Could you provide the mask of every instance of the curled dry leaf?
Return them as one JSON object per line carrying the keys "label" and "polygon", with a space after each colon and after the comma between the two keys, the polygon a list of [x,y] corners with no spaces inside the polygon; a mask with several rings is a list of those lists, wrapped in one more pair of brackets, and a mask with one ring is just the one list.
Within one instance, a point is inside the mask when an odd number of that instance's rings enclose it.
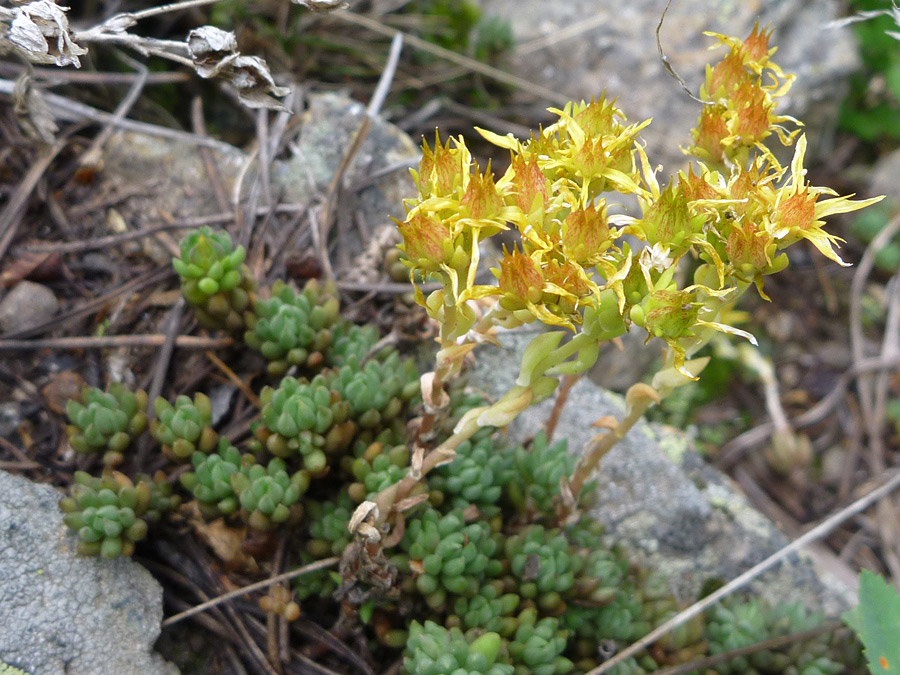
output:
{"label": "curled dry leaf", "polygon": [[233,84],[242,103],[250,108],[283,109],[280,103],[272,97],[285,97],[291,90],[276,85],[264,60],[254,56],[243,56],[238,52],[236,39],[233,33],[210,26],[204,26],[190,31],[186,43],[195,68],[200,77],[207,78],[217,77]]}
{"label": "curled dry leaf", "polygon": [[25,279],[40,281],[54,280],[60,278],[63,274],[62,256],[58,253],[24,252],[16,256],[0,273],[0,286],[8,288]]}
{"label": "curled dry leaf", "polygon": [[8,46],[32,63],[62,66],[73,65],[80,68],[79,56],[86,54],[87,50],[76,44],[71,36],[66,15],[67,7],[60,7],[50,0],[37,0],[22,6],[10,9],[0,8],[0,50]]}
{"label": "curled dry leaf", "polygon": [[32,79],[28,71],[25,71],[17,78],[13,95],[14,101],[14,113],[20,127],[27,136],[47,144],[52,144],[55,140],[55,134],[58,130],[56,123],[41,93],[33,85]]}

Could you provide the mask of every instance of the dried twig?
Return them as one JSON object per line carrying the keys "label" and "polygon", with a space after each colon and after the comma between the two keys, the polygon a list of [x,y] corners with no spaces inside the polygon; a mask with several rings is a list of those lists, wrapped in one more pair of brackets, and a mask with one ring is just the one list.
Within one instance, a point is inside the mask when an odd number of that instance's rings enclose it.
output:
{"label": "dried twig", "polygon": [[[98,349],[128,347],[159,347],[164,345],[169,337],[165,334],[145,334],[143,335],[123,335],[94,337],[88,336],[36,339],[30,340],[0,339],[0,352],[11,351],[26,351],[44,349]],[[175,346],[187,349],[218,349],[231,346],[234,341],[232,337],[208,337],[188,335],[179,335],[174,340]]]}
{"label": "dried twig", "polygon": [[316,571],[336,566],[340,562],[340,558],[336,556],[323,559],[299,568],[226,593],[164,620],[161,625],[165,627],[179,622],[189,617],[236,598],[284,581]]}

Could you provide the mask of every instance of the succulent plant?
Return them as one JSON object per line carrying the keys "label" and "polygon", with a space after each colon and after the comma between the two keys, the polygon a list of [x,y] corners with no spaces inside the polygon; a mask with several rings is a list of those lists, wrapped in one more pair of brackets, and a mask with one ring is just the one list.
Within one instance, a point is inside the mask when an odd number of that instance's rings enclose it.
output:
{"label": "succulent plant", "polygon": [[456,449],[457,456],[452,462],[437,469],[429,475],[429,486],[432,490],[439,491],[452,507],[464,509],[472,504],[476,505],[483,514],[491,515],[498,511],[498,503],[504,486],[513,481],[515,476],[512,466],[512,453],[493,439],[489,429],[485,429],[471,439],[460,444]]}
{"label": "succulent plant", "polygon": [[341,490],[336,500],[330,500],[322,502],[311,500],[306,500],[306,512],[309,523],[309,532],[310,538],[307,544],[307,551],[317,558],[322,558],[332,555],[340,555],[352,538],[347,528],[355,506],[345,490]]}
{"label": "succulent plant", "polygon": [[[560,492],[560,478],[571,476],[576,463],[576,457],[567,453],[567,440],[561,440],[553,444],[549,444],[543,430],[534,437],[530,450],[520,447],[513,450],[514,466],[519,479],[507,484],[507,496],[511,503],[523,514],[553,514],[553,500]],[[582,495],[590,493],[593,487],[593,483],[585,486]]]}
{"label": "succulent plant", "polygon": [[218,441],[218,434],[212,429],[212,406],[209,398],[205,394],[197,392],[193,400],[185,394],[177,397],[174,406],[162,397],[158,397],[154,403],[156,418],[151,422],[150,429],[152,435],[163,447],[163,451],[171,458],[177,461],[187,461],[197,451],[208,453],[216,448]]}
{"label": "succulent plant", "polygon": [[[310,598],[318,597],[323,598],[330,598],[342,581],[339,573],[334,570],[322,569],[295,577],[291,582],[293,591],[300,602]],[[305,552],[300,555],[301,566],[309,564],[317,559],[313,556]]]}
{"label": "succulent plant", "polygon": [[359,325],[346,321],[341,321],[335,325],[332,331],[332,341],[325,353],[327,365],[340,367],[344,365],[353,364],[359,365],[365,357],[378,341],[380,336],[377,328],[372,324]]}
{"label": "succulent plant", "polygon": [[225,438],[220,438],[216,453],[208,454],[197,451],[191,457],[192,470],[179,476],[183,487],[191,492],[197,500],[201,513],[208,518],[214,518],[235,513],[241,507],[231,481],[231,476],[244,466],[256,462],[251,456],[245,456]]}
{"label": "succulent plant", "polygon": [[228,232],[202,227],[189,233],[180,242],[180,258],[173,259],[173,266],[181,279],[182,295],[193,308],[199,323],[205,327],[226,329],[232,332],[238,332],[244,328],[244,312],[248,310],[256,283],[249,270],[243,263],[246,253],[242,246],[234,247]]}
{"label": "succulent plant", "polygon": [[484,580],[498,576],[502,570],[502,562],[495,557],[498,550],[498,542],[491,532],[490,526],[485,521],[477,521],[467,525],[461,511],[453,510],[443,516],[431,507],[408,523],[401,545],[410,557],[410,568],[416,572],[416,587],[433,609],[443,609],[446,605],[447,593],[470,598],[477,594]]}
{"label": "succulent plant", "polygon": [[68,497],[61,500],[60,507],[64,513],[64,523],[72,530],[78,533],[79,539],[78,552],[84,555],[100,555],[106,558],[115,558],[121,555],[128,556],[133,555],[135,542],[142,540],[147,534],[148,522],[159,520],[161,513],[177,507],[178,497],[171,497],[171,487],[163,488],[164,479],[153,480],[140,476],[136,484],[120,472],[110,472],[99,478],[93,477],[84,472],[78,471]]}
{"label": "succulent plant", "polygon": [[353,363],[343,366],[329,377],[330,386],[338,391],[350,406],[350,415],[364,429],[374,429],[397,417],[403,409],[404,403],[412,399],[419,391],[418,373],[412,359],[401,360],[397,352],[393,351],[382,361],[370,360],[363,366]]}
{"label": "succulent plant", "polygon": [[[391,447],[377,442],[369,445],[362,457],[356,458],[352,464],[352,473],[359,482],[350,485],[350,495],[357,503],[370,498],[375,494],[401,479],[406,474],[410,459],[410,450],[404,445],[398,445]],[[427,489],[424,485],[417,485],[414,494],[422,493]]]}
{"label": "succulent plant", "polygon": [[519,626],[515,613],[521,601],[519,595],[512,593],[505,593],[503,581],[491,580],[482,585],[477,595],[470,598],[463,597],[456,599],[453,605],[453,615],[448,617],[447,624],[457,625],[466,630],[477,629],[495,632],[506,638],[511,637]]}
{"label": "succulent plant", "polygon": [[431,621],[426,621],[424,626],[415,620],[409,626],[409,633],[403,665],[404,672],[410,675],[513,675],[514,667],[502,661],[502,638],[495,633],[489,632],[470,640],[457,628],[448,629]]}
{"label": "succulent plant", "polygon": [[271,460],[267,466],[257,464],[241,466],[240,471],[232,473],[231,482],[239,501],[247,523],[254,529],[266,531],[290,521],[296,522],[302,514],[302,508],[298,501],[300,497],[309,487],[310,477],[308,471],[298,471],[292,475],[288,474],[284,461],[276,457]]}
{"label": "succulent plant", "polygon": [[147,417],[144,411],[147,404],[147,394],[142,390],[132,393],[119,383],[111,383],[108,393],[95,388],[86,387],[82,390],[80,401],[68,400],[65,411],[71,423],[65,428],[71,447],[80,453],[103,452],[105,466],[115,466],[123,461],[123,453],[133,439],[143,432],[147,425]]}
{"label": "succulent plant", "polygon": [[542,611],[557,615],[566,609],[562,595],[566,593],[574,586],[575,580],[574,568],[580,565],[577,555],[570,554],[568,541],[560,530],[545,530],[541,525],[532,525],[505,539],[505,554],[510,564],[510,573],[517,582],[518,592],[523,598],[535,600]]}
{"label": "succulent plant", "polygon": [[291,365],[302,366],[319,366],[324,360],[323,352],[331,341],[331,328],[338,319],[339,303],[336,288],[332,283],[321,287],[316,280],[309,280],[301,293],[297,293],[289,286],[279,281],[272,286],[272,298],[267,300],[257,299],[253,304],[254,312],[247,316],[248,329],[244,336],[246,343],[269,360],[268,370],[271,375],[282,375]]}
{"label": "succulent plant", "polygon": [[[709,644],[709,654],[717,654],[734,649],[817,627],[824,620],[821,614],[808,612],[800,603],[781,603],[774,607],[760,599],[743,600],[732,596],[709,610],[705,636]],[[804,675],[831,675],[845,672],[845,666],[828,659],[829,639],[826,634],[810,640],[793,643],[784,649],[774,650],[761,650],[745,656],[735,658],[717,666],[718,673],[725,675],[741,673],[751,675],[795,672]]]}
{"label": "succulent plant", "polygon": [[264,449],[278,457],[287,458],[298,455],[302,456],[304,466],[311,474],[319,474],[325,470],[328,462],[326,455],[347,447],[352,440],[355,429],[353,422],[348,420],[349,406],[338,394],[327,386],[322,376],[317,376],[312,382],[306,383],[289,376],[282,379],[277,389],[265,387],[260,396],[263,407],[261,413],[261,424],[254,429],[255,442],[250,447],[258,453]]}
{"label": "succulent plant", "polygon": [[567,658],[562,655],[567,643],[567,631],[560,628],[558,619],[551,617],[538,619],[538,611],[534,608],[527,608],[518,615],[518,627],[513,639],[509,643],[509,652],[515,665],[515,675],[560,675],[571,672],[575,665]]}

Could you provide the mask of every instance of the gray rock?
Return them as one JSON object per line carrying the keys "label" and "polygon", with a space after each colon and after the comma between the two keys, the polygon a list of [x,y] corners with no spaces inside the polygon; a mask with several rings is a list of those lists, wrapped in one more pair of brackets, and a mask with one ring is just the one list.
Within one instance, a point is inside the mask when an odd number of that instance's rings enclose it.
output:
{"label": "gray rock", "polygon": [[[618,542],[639,556],[647,566],[664,574],[678,599],[694,601],[704,581],[712,578],[728,582],[788,543],[783,534],[751,505],[729,478],[704,462],[682,431],[639,422],[603,460],[598,477],[598,502],[591,514],[604,524],[609,542]],[[759,578],[750,588],[770,601],[801,601],[809,608],[835,616],[855,603],[851,589],[824,585],[807,559],[794,556]],[[556,439],[567,437],[569,450],[577,454],[597,431],[589,425],[606,414],[622,418],[625,403],[621,397],[599,388],[585,378],[573,386],[557,427]],[[477,365],[468,382],[495,397],[510,389],[517,375],[522,351],[536,333],[533,329],[521,329],[501,336],[502,348],[484,345],[475,352]],[[511,440],[521,441],[542,430],[555,401],[551,398],[528,409],[508,427]]]}
{"label": "gray rock", "polygon": [[59,308],[59,303],[54,293],[46,286],[28,281],[20,281],[12,289],[0,302],[0,333],[11,333],[28,329],[41,324],[51,319]]}
{"label": "gray rock", "polygon": [[178,670],[151,650],[159,634],[162,615],[162,589],[145,569],[128,559],[108,560],[80,557],[75,554],[76,537],[65,528],[58,505],[60,494],[50,486],[42,486],[0,471],[0,661],[24,670],[33,675],[177,675]]}
{"label": "gray rock", "polygon": [[[131,132],[113,134],[105,148],[105,175],[120,187],[146,186],[146,190],[117,207],[127,221],[139,226],[157,225],[162,217],[185,218],[219,212],[219,208],[198,147]],[[332,263],[349,266],[350,260],[363,249],[363,238],[357,228],[360,218],[370,230],[390,222],[388,216],[404,217],[403,198],[414,196],[414,187],[407,171],[408,162],[417,161],[419,151],[405,133],[383,120],[375,119],[368,135],[347,171],[332,233],[332,241],[340,237],[339,253],[343,258]],[[313,94],[293,131],[286,139],[291,157],[273,161],[270,173],[273,196],[291,204],[312,206],[321,203],[365,113],[363,106],[342,94]],[[239,149],[226,146],[211,151],[226,192],[230,197],[248,156]],[[244,195],[258,166],[255,159],[242,183]],[[161,249],[161,261],[170,255]]]}
{"label": "gray rock", "polygon": [[[690,131],[697,119],[700,104],[688,98],[658,59],[655,31],[667,0],[638,0],[622,3],[576,0],[549,3],[544,0],[480,0],[485,15],[495,15],[509,21],[519,52],[513,51],[506,65],[519,75],[572,99],[589,99],[606,91],[607,97],[615,99],[631,121],[653,118],[653,123],[642,132],[652,163],[662,163],[665,172],[671,174],[686,161],[677,147],[690,144]],[[702,34],[705,30],[746,38],[759,16],[761,25],[774,27],[773,44],[779,46],[776,62],[798,77],[785,101],[787,112],[804,120],[811,128],[832,127],[848,76],[858,62],[854,41],[847,30],[826,30],[822,27],[836,16],[841,4],[833,0],[761,0],[747,3],[730,0],[713,0],[705,3],[673,2],[661,32],[663,47],[671,63],[695,95],[703,80],[705,63],[719,56],[706,50],[714,41]],[[544,47],[529,49],[528,42],[545,39]],[[569,32],[563,38],[551,39],[559,31]],[[581,25],[587,30],[572,34]]]}

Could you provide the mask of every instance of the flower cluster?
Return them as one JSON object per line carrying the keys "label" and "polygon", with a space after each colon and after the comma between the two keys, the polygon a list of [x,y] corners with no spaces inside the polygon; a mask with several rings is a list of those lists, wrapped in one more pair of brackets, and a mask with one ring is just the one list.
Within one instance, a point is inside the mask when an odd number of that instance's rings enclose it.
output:
{"label": "flower cluster", "polygon": [[[492,329],[537,321],[589,335],[579,347],[617,336],[636,324],[670,347],[670,365],[687,378],[696,378],[684,362],[715,330],[753,337],[718,320],[721,309],[755,283],[762,293],[762,277],[784,269],[788,261],[782,250],[804,238],[831,259],[840,262],[833,246],[840,240],[823,229],[823,217],[864,208],[878,199],[855,201],[805,181],[806,138],[783,127],[794,119],[776,113],[776,103],[793,81],[773,62],[768,33],[756,27],[745,41],[714,35],[729,51],[719,63],[709,67],[701,95],[706,99],[689,152],[699,161],[663,186],[637,137],[648,121],[630,125],[613,103],[601,98],[552,110],[559,120],[525,141],[480,130],[485,139],[510,152],[510,166],[499,180],[476,165],[461,138],[424,146],[420,167],[414,174],[419,196],[408,204],[407,218],[398,224],[411,279],[423,274],[442,287],[419,300],[442,326],[441,345],[489,339]],[[522,245],[506,251],[494,270],[497,285],[477,285],[480,242],[510,227],[517,229]],[[797,141],[790,167],[782,167],[763,143],[773,133],[786,145]],[[701,262],[691,284],[675,279],[676,263],[688,254]],[[610,192],[636,197],[641,212],[630,215],[609,199]],[[490,296],[497,302],[483,313],[472,301]],[[576,367],[581,372],[596,358],[591,350]],[[644,243],[636,250],[622,237],[628,234]]]}

